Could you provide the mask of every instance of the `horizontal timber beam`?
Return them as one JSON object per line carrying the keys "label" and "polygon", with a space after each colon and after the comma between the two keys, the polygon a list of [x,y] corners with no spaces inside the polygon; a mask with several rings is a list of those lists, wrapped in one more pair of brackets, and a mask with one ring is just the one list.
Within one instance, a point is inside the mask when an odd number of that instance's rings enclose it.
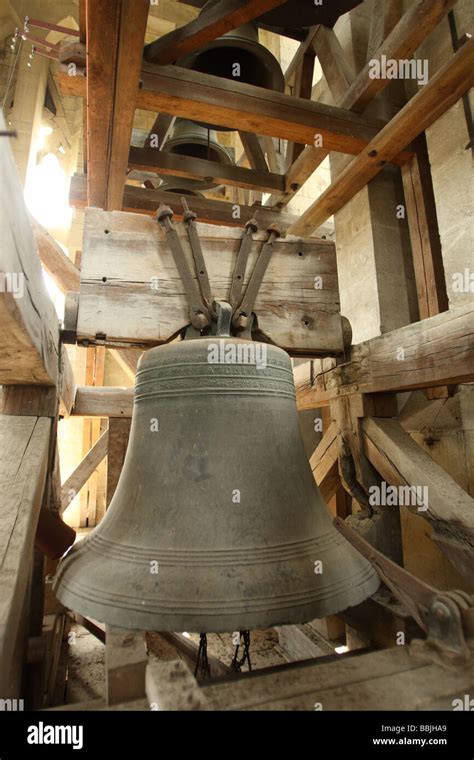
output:
{"label": "horizontal timber beam", "polygon": [[342,208],[406,146],[432,124],[460,98],[474,83],[474,39],[469,38],[455,54],[433,77],[393,118],[358,156],[344,169],[322,195],[307,209],[296,223],[289,228],[289,233],[297,235],[309,235],[335,213]]}
{"label": "horizontal timber beam", "polygon": [[[180,277],[165,235],[155,217],[88,208],[85,215],[80,292],[76,319],[71,319],[75,341],[122,348],[126,345],[145,348],[168,341],[189,323],[189,308]],[[326,240],[291,240],[282,237],[275,242],[272,257],[255,301],[254,310],[258,317],[260,330],[278,345],[302,356],[342,355],[344,351],[344,324],[341,317],[334,243]],[[241,229],[199,223],[197,226],[213,296],[216,300],[228,300],[235,262],[242,238]],[[268,239],[267,226],[261,223],[259,232],[254,233],[243,283],[246,288],[264,241]],[[189,206],[202,219],[200,199],[189,197]],[[162,200],[170,200],[175,208],[180,197],[169,193]],[[261,208],[249,207],[258,220]],[[315,289],[315,277],[320,279],[321,287]]]}
{"label": "horizontal timber beam", "polygon": [[283,4],[287,0],[221,0],[188,24],[173,31],[145,47],[144,56],[146,60],[158,64],[174,63],[179,57],[189,54],[201,48],[209,42],[264,14]]}
{"label": "horizontal timber beam", "polygon": [[[385,125],[385,121],[370,119],[340,108],[271,91],[261,88],[173,66],[156,66],[147,63],[141,70],[141,86],[137,93],[136,108],[234,128],[254,134],[272,136],[304,144],[314,145],[315,133],[321,136],[326,149],[357,155]],[[60,85],[64,95],[85,96],[85,79],[82,75],[70,76],[64,63],[60,68]],[[403,150],[401,155],[394,157],[394,163],[403,165],[412,155],[411,150]]]}
{"label": "horizontal timber beam", "polygon": [[295,369],[298,409],[308,409],[328,405],[331,400],[345,394],[362,393],[401,392],[415,389],[474,382],[474,306],[469,304],[395,330],[352,347],[350,361],[315,377],[312,383],[310,362],[301,365]]}
{"label": "horizontal timber beam", "polygon": [[[297,216],[259,206],[238,205],[223,201],[218,201],[189,196],[188,201],[198,216],[199,220],[210,224],[234,227],[242,227],[254,216],[263,229],[276,224],[285,229],[297,220]],[[158,207],[162,203],[172,208],[175,220],[182,220],[183,210],[179,194],[127,185],[124,192],[122,211],[144,214],[155,217]],[[74,175],[71,181],[69,200],[71,206],[78,208],[87,208],[87,181],[85,175]]]}
{"label": "horizontal timber beam", "polygon": [[134,388],[122,388],[81,386],[76,389],[75,401],[70,414],[77,416],[92,417],[102,417],[129,418],[132,416]]}
{"label": "horizontal timber beam", "polygon": [[284,179],[283,175],[215,162],[172,153],[152,148],[143,148],[131,147],[129,155],[129,167],[136,170],[156,173],[162,175],[169,175],[187,178],[209,178],[220,184],[270,192],[276,194],[284,192]]}

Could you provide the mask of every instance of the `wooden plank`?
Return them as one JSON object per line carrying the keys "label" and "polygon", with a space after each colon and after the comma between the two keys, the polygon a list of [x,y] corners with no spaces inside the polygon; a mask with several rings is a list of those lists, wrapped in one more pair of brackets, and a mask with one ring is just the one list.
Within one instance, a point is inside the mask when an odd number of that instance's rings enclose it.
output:
{"label": "wooden plank", "polygon": [[149,0],[121,0],[120,17],[120,29],[118,42],[117,63],[115,73],[115,84],[108,167],[107,197],[106,208],[110,210],[121,209],[122,203],[137,96],[143,52],[143,48],[149,8]]}
{"label": "wooden plank", "polygon": [[287,0],[221,0],[188,24],[175,30],[145,47],[145,60],[160,64],[173,63],[180,57],[198,50],[211,41],[273,9],[283,4]]}
{"label": "wooden plank", "polygon": [[302,364],[296,371],[296,381],[298,408],[307,409],[326,405],[340,395],[355,393],[401,392],[411,389],[474,382],[474,306],[467,305],[381,335],[353,347],[350,361],[316,377],[312,383],[309,364]]}
{"label": "wooden plank", "polygon": [[229,679],[216,683],[203,683],[200,689],[214,710],[334,710],[379,710],[382,704],[386,710],[409,710],[427,709],[441,699],[445,709],[452,709],[452,698],[471,688],[474,678],[472,665],[463,671],[449,671],[438,665],[431,664],[410,655],[408,647],[398,646],[389,649],[365,654],[322,658],[308,662],[265,669],[262,673],[243,674],[237,679]]}
{"label": "wooden plank", "polygon": [[0,694],[7,696],[9,674],[19,626],[23,602],[27,589],[30,573],[36,527],[46,481],[52,420],[46,417],[0,416],[0,450],[2,454],[0,461],[0,688]]}
{"label": "wooden plank", "polygon": [[65,510],[71,501],[72,501],[107,454],[108,446],[108,431],[105,431],[82,460],[75,470],[62,485],[61,494],[61,499],[62,503],[61,510],[61,514]]}
{"label": "wooden plank", "polygon": [[[146,346],[155,345],[167,339],[189,322],[189,313],[182,284],[164,234],[156,221],[143,216],[88,209],[85,221],[81,292],[77,328],[78,339],[95,340],[97,335],[109,344],[129,342]],[[296,350],[326,353],[343,351],[343,346],[334,245],[328,241],[287,241],[283,239],[277,241],[265,278],[255,303],[255,311],[259,317],[259,327],[281,346]],[[241,238],[241,231],[198,225],[204,255],[214,296],[219,299],[228,299],[232,274]],[[244,281],[246,286],[267,232],[259,232],[255,236]],[[315,288],[316,277],[321,277],[321,288]],[[192,198],[191,208],[196,209]]]}
{"label": "wooden plank", "polygon": [[[373,57],[381,60],[383,55],[388,59],[401,60],[411,58],[424,40],[454,6],[458,0],[417,0],[410,5],[404,15],[374,53]],[[385,78],[375,79],[371,77],[371,68],[368,63],[354,81],[337,105],[355,112],[362,112],[365,108],[392,80]],[[287,193],[285,203],[289,202],[294,195],[304,184],[328,155],[330,150],[307,146],[287,173]]]}
{"label": "wooden plank", "polygon": [[[190,203],[201,221],[220,226],[239,227],[244,228],[246,223],[254,216],[264,230],[273,224],[277,224],[283,229],[287,228],[298,219],[295,215],[272,210],[257,205],[251,206],[207,199],[190,196]],[[183,212],[180,195],[174,193],[126,185],[122,210],[133,213],[138,213],[155,217],[158,207],[162,202],[172,208],[175,220],[181,220]],[[82,175],[74,175],[71,182],[69,201],[71,206],[82,209],[87,207],[86,177]]]}
{"label": "wooden plank", "polygon": [[401,426],[398,420],[389,418],[369,418],[362,420],[364,450],[372,463],[388,483],[398,486],[423,486],[427,487],[428,506],[426,510],[422,507],[407,505],[409,510],[428,519],[441,534],[459,538],[469,545],[474,553],[474,499],[470,496],[425,452]]}
{"label": "wooden plank", "polygon": [[106,675],[106,699],[107,705],[112,705],[145,697],[145,672],[148,660],[145,645],[145,637],[144,632],[128,631],[106,625],[106,657],[105,661]]}
{"label": "wooden plank", "polygon": [[323,498],[326,503],[335,495],[340,485],[340,477],[338,467],[338,457],[339,449],[337,437],[337,425],[332,421],[310,459],[310,465],[317,484]]}
{"label": "wooden plank", "polygon": [[[58,375],[59,324],[53,304],[48,295],[43,281],[41,264],[38,257],[20,182],[8,141],[4,138],[0,143],[0,235],[1,242],[0,253],[0,384],[55,385]],[[4,117],[0,113],[0,129],[6,130]]]}
{"label": "wooden plank", "polygon": [[119,40],[121,0],[86,0],[87,62],[87,152],[88,181],[87,192],[89,205],[106,208],[108,187],[108,165],[110,153],[110,136],[113,124],[115,81],[115,73]]}
{"label": "wooden plank", "polygon": [[281,193],[284,189],[284,178],[279,174],[269,172],[267,167],[262,171],[195,158],[164,151],[160,151],[155,148],[143,148],[131,147],[129,155],[129,166],[133,169],[160,174],[199,179],[210,178],[217,184],[261,190],[274,193]]}
{"label": "wooden plank", "polygon": [[131,423],[131,419],[111,417],[109,420],[109,429],[107,458],[107,471],[106,504],[108,508],[117,487],[122,470],[128,445]]}
{"label": "wooden plank", "polygon": [[4,415],[13,415],[33,417],[56,417],[58,404],[56,388],[50,387],[17,385],[1,386],[0,393],[0,413]]}
{"label": "wooden plank", "polygon": [[402,173],[407,217],[409,228],[417,291],[420,319],[424,319],[449,309],[439,229],[428,153],[425,135],[420,135],[414,144],[415,150],[414,156],[402,169]]}
{"label": "wooden plank", "polygon": [[129,418],[132,416],[133,404],[133,389],[118,388],[81,386],[77,388],[74,405],[70,414],[77,416],[92,417],[120,417]]}
{"label": "wooden plank", "polygon": [[42,264],[48,274],[63,293],[70,291],[79,291],[80,273],[71,260],[62,249],[61,247],[45,228],[40,225],[30,214],[30,220],[36,244],[37,251]]}
{"label": "wooden plank", "polygon": [[442,66],[430,80],[394,117],[369,144],[363,152],[343,170],[325,192],[306,210],[298,221],[288,229],[288,233],[298,235],[308,235],[344,206],[406,146],[432,124],[462,96],[474,83],[474,38],[465,42],[452,59]]}

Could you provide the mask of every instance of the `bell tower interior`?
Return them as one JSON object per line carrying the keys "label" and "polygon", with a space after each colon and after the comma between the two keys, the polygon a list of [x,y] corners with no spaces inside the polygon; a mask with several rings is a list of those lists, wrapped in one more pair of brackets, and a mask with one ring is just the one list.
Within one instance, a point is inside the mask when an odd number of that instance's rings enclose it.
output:
{"label": "bell tower interior", "polygon": [[[389,711],[412,738],[441,744],[453,712],[474,710],[474,200],[472,172],[474,53],[472,0],[29,0],[0,0],[0,759],[3,734],[17,747],[12,712],[36,715],[27,743],[59,743],[55,725],[94,722],[94,714],[113,713],[113,726],[137,713],[284,711],[321,714],[311,730],[340,731],[330,717]],[[342,737],[348,748],[384,735],[361,717],[361,735]],[[461,739],[464,723],[449,739],[452,758]],[[73,731],[65,742],[80,747]]]}

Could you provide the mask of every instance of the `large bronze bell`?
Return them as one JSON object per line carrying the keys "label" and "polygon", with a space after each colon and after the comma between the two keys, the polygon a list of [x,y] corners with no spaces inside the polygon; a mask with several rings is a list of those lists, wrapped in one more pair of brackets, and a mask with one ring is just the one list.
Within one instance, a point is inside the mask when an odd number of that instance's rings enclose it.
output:
{"label": "large bronze bell", "polygon": [[321,25],[332,28],[340,16],[351,10],[362,2],[362,0],[335,0],[315,2],[304,0],[288,0],[284,4],[264,14],[257,19],[257,24],[278,34],[284,34],[288,31],[306,29],[312,26]]}
{"label": "large bronze bell", "polygon": [[[237,82],[249,84],[279,92],[283,92],[285,88],[285,79],[279,62],[265,46],[259,43],[258,31],[254,23],[249,23],[235,29],[208,43],[196,52],[181,57],[176,62],[178,66],[191,69],[203,73],[221,77]],[[203,123],[204,126],[223,131],[232,131],[238,127],[215,126]],[[203,13],[216,3],[216,0],[210,0],[201,11]]]}
{"label": "large bronze bell", "polygon": [[61,562],[54,586],[60,602],[84,615],[119,627],[152,630],[216,632],[261,628],[306,621],[331,614],[361,602],[378,588],[379,581],[370,564],[336,531],[315,482],[302,444],[295,402],[295,389],[289,355],[275,346],[243,340],[210,336],[152,348],[141,358],[136,378],[135,401],[129,446],[119,484],[104,519],[87,538],[73,547]]}
{"label": "large bronze bell", "polygon": [[[229,152],[218,142],[216,132],[184,119],[177,119],[171,136],[163,145],[162,151],[178,155],[207,160],[223,164],[233,164],[232,158]],[[211,180],[186,178],[186,186],[200,190],[209,189],[215,187],[220,183]],[[164,181],[174,181],[178,178],[166,176]],[[181,178],[177,181],[181,184]]]}

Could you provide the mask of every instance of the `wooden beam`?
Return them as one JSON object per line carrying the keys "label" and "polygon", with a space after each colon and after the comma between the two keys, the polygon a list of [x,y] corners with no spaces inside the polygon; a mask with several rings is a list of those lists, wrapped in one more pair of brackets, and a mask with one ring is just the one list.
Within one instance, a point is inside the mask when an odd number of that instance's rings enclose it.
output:
{"label": "wooden beam", "polygon": [[120,28],[120,16],[121,4],[120,0],[86,0],[87,62],[86,86],[87,90],[87,151],[88,183],[87,192],[89,205],[105,208],[107,203],[108,183],[108,166],[110,146],[110,137],[113,125],[115,77]]}
{"label": "wooden beam", "polygon": [[420,135],[414,144],[415,150],[414,156],[402,169],[402,175],[415,275],[420,319],[424,319],[449,309],[439,229],[428,153],[425,135]]}
{"label": "wooden beam", "polygon": [[414,323],[377,337],[353,347],[350,361],[316,377],[312,383],[309,363],[300,365],[297,369],[297,396],[299,409],[315,408],[328,404],[330,400],[344,394],[359,393],[401,392],[413,389],[474,382],[474,307],[469,305],[452,309],[420,322]]}
{"label": "wooden beam", "polygon": [[[410,58],[430,33],[456,4],[457,0],[416,0],[410,6],[404,15],[374,53],[373,57],[381,60],[383,55],[388,59],[402,60]],[[361,112],[392,80],[385,78],[375,79],[371,77],[371,68],[368,63],[354,81],[337,105],[355,112]],[[305,183],[329,153],[329,149],[307,146],[287,173],[287,192],[285,203],[289,202],[294,195]]]}
{"label": "wooden beam", "polygon": [[[316,56],[313,48],[309,48],[303,55],[297,69],[295,76],[295,81],[293,89],[293,96],[298,98],[311,99],[313,78],[315,61]],[[289,141],[286,156],[286,165],[291,166],[304,149],[304,144]]]}
{"label": "wooden beam", "polygon": [[106,682],[106,701],[108,706],[137,699],[145,696],[145,671],[148,660],[145,643],[145,636],[144,632],[124,630],[106,625],[106,652],[105,660]]}
{"label": "wooden beam", "polygon": [[[250,85],[173,66],[156,66],[145,64],[141,74],[142,85],[137,100],[137,107],[156,112],[171,113],[185,118],[233,128],[238,125],[240,130],[260,135],[268,135],[313,145],[316,132],[321,134],[326,150],[335,150],[345,153],[358,154],[379,131],[385,122],[364,117],[339,108],[270,91]],[[403,163],[409,156],[405,155],[398,159]]]}
{"label": "wooden beam", "polygon": [[262,173],[268,172],[268,167],[263,149],[258,135],[240,130],[239,132],[239,136],[243,146],[245,154],[251,168]]}
{"label": "wooden beam", "polygon": [[282,193],[284,189],[284,178],[281,174],[270,173],[267,166],[264,171],[251,169],[172,153],[151,148],[143,148],[131,147],[129,155],[129,166],[133,169],[160,174],[199,179],[210,178],[218,184],[261,190],[274,193]]}
{"label": "wooden beam", "polygon": [[40,225],[30,214],[30,219],[33,232],[39,257],[44,268],[48,274],[63,293],[70,291],[79,291],[80,277],[80,272],[76,267],[57,242],[42,225]]}
{"label": "wooden beam", "polygon": [[149,704],[152,710],[169,711],[204,711],[210,709],[195,678],[185,663],[179,659],[163,662],[154,658],[149,661],[146,670],[146,692]]}
{"label": "wooden beam", "polygon": [[100,437],[83,459],[74,471],[63,484],[61,490],[61,513],[63,513],[68,506],[85,484],[107,454],[108,448],[108,429]]}
{"label": "wooden beam", "polygon": [[[169,339],[189,322],[189,309],[179,274],[164,234],[156,220],[144,216],[88,209],[85,221],[81,290],[76,331],[77,340],[122,348],[126,344],[149,347]],[[283,238],[275,242],[272,257],[255,302],[255,311],[258,315],[260,329],[279,345],[304,355],[340,354],[344,351],[343,323],[341,318],[334,243],[322,240],[287,240]],[[197,224],[214,298],[228,300],[232,274],[242,237],[241,230]],[[263,223],[260,231],[255,233],[243,282],[246,286],[264,241],[269,238]],[[191,209],[199,213],[195,197],[189,200]]]}
{"label": "wooden beam", "polygon": [[382,171],[383,167],[402,151],[405,146],[413,140],[432,124],[456,102],[474,83],[474,39],[470,38],[434,76],[392,119],[349,166],[344,169],[326,191],[308,208],[297,222],[289,228],[288,233],[298,235],[306,235],[310,234],[354,197],[372,178]]}
{"label": "wooden beam", "polygon": [[373,8],[369,34],[369,39],[367,51],[367,60],[371,59],[399,21],[402,15],[402,0],[375,0]]}
{"label": "wooden beam", "polygon": [[[200,221],[219,226],[236,227],[244,228],[246,223],[254,216],[263,230],[273,224],[277,224],[285,229],[298,220],[295,215],[277,211],[259,206],[238,205],[228,202],[189,196],[188,201],[198,215]],[[124,195],[122,211],[137,213],[155,217],[159,206],[162,202],[173,210],[175,220],[181,220],[183,213],[182,205],[180,200],[181,194],[177,194],[158,190],[126,185]],[[71,181],[69,200],[71,206],[78,208],[86,208],[88,204],[86,190],[87,178],[83,175],[74,175]]]}
{"label": "wooden beam", "polygon": [[[395,646],[388,649],[356,655],[336,655],[300,663],[295,667],[293,663],[234,678],[201,684],[201,691],[212,710],[302,710],[306,711],[353,710],[355,705],[362,710],[380,710],[381,705],[387,710],[453,710],[453,699],[471,691],[474,685],[474,675],[471,667],[450,670],[440,665],[411,655],[407,646]],[[353,737],[351,733],[343,748],[350,752]]]}
{"label": "wooden beam", "polygon": [[211,41],[273,9],[283,4],[287,0],[221,0],[202,13],[194,20],[146,46],[144,55],[146,60],[158,64],[174,63],[178,58],[198,50]]}
{"label": "wooden beam", "polygon": [[76,389],[75,401],[71,414],[76,416],[93,417],[121,417],[128,418],[132,417],[134,388],[91,387],[87,386],[81,386]]}
{"label": "wooden beam", "polygon": [[384,418],[365,418],[362,422],[364,452],[387,483],[397,486],[410,486],[426,488],[427,501],[418,506],[406,505],[409,510],[429,520],[432,524],[435,531],[442,535],[456,539],[468,546],[472,552],[471,561],[474,570],[474,499],[417,444],[396,419]]}
{"label": "wooden beam", "polygon": [[31,416],[0,416],[0,509],[0,695],[8,697],[10,669],[19,627],[22,608],[30,577],[36,528],[46,480],[52,422],[50,418]]}
{"label": "wooden beam", "polygon": [[287,86],[290,86],[297,75],[302,63],[303,59],[307,53],[312,54],[314,51],[314,39],[319,28],[319,24],[310,28],[306,36],[305,40],[301,42],[286,69],[284,74],[285,76],[285,82]]}
{"label": "wooden beam", "polygon": [[108,158],[108,175],[106,208],[110,210],[121,209],[131,140],[143,53],[143,49],[149,9],[149,0],[121,0],[120,22],[113,108],[110,143]]}
{"label": "wooden beam", "polygon": [[[46,291],[41,266],[23,197],[23,192],[7,138],[0,140],[0,244],[0,384],[55,385],[58,377],[59,323],[53,304]],[[5,118],[0,113],[0,130],[6,130]]]}
{"label": "wooden beam", "polygon": [[320,26],[314,40],[314,48],[318,57],[324,75],[335,102],[338,102],[344,98],[348,89],[355,80],[355,72],[333,29],[322,26]]}
{"label": "wooden beam", "polygon": [[140,357],[143,353],[143,349],[131,348],[126,349],[111,349],[110,352],[113,357],[121,368],[127,375],[132,382],[134,382]]}
{"label": "wooden beam", "polygon": [[339,449],[337,437],[337,425],[332,421],[310,459],[310,465],[324,501],[328,503],[336,493],[341,483],[338,467],[338,455]]}

